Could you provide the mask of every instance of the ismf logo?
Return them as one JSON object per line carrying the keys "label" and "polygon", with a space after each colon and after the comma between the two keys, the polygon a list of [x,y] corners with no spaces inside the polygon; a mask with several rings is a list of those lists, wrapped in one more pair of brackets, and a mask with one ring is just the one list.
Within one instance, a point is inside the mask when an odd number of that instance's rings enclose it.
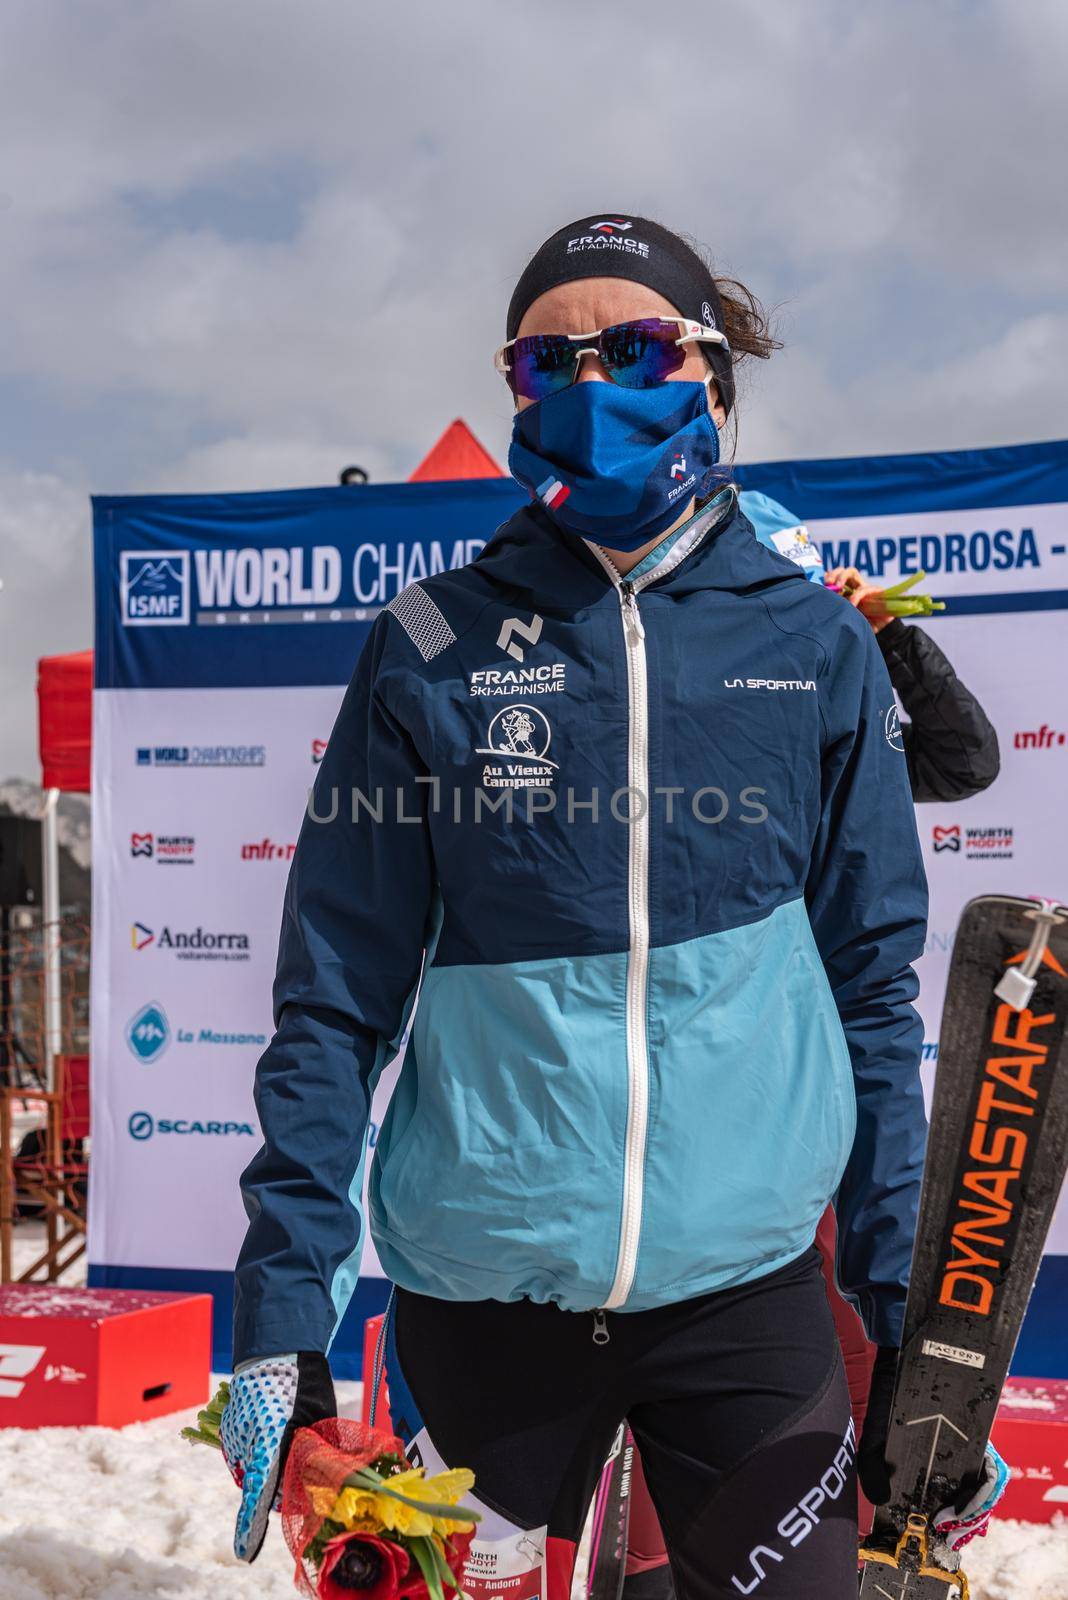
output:
{"label": "ismf logo", "polygon": [[187,551],[164,555],[157,552],[123,551],[120,556],[120,612],[124,626],[167,626],[188,624],[190,620],[189,594],[190,558]]}
{"label": "ismf logo", "polygon": [[317,765],[321,763],[326,753],[328,741],[320,739],[313,738],[311,744],[311,756],[312,764]]}
{"label": "ismf logo", "polygon": [[897,706],[895,705],[889,708],[885,715],[884,730],[887,743],[896,751],[903,752],[904,748],[903,739]]}
{"label": "ismf logo", "polygon": [[554,508],[562,504],[570,494],[570,489],[550,474],[536,490],[537,495],[548,508]]}
{"label": "ismf logo", "polygon": [[961,826],[956,824],[948,826],[933,826],[933,847],[935,853],[950,852],[959,852],[961,848]]}
{"label": "ismf logo", "polygon": [[127,1024],[126,1041],[133,1055],[144,1064],[150,1064],[159,1058],[171,1042],[171,1029],[165,1012],[159,1003],[151,1001],[134,1014]]}
{"label": "ismf logo", "polygon": [[670,472],[671,478],[675,479],[680,478],[686,474],[686,461],[684,455],[676,453]]}

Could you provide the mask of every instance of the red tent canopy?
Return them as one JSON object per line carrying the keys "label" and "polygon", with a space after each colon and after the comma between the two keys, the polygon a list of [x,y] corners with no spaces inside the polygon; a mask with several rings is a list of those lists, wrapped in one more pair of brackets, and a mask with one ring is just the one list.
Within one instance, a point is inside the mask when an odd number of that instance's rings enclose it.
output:
{"label": "red tent canopy", "polygon": [[[88,650],[67,655],[42,658],[38,664],[39,748],[43,771],[42,786],[77,793],[90,792],[91,700],[93,673],[93,652]],[[411,475],[411,481],[504,477],[503,471],[460,418],[453,421]]]}
{"label": "red tent canopy", "polygon": [[500,467],[462,419],[455,419],[412,473],[409,481],[419,481],[497,477],[505,476]]}
{"label": "red tent canopy", "polygon": [[93,652],[88,650],[71,654],[41,658],[38,664],[39,751],[43,770],[42,787],[87,794],[90,788],[91,704],[93,673]]}

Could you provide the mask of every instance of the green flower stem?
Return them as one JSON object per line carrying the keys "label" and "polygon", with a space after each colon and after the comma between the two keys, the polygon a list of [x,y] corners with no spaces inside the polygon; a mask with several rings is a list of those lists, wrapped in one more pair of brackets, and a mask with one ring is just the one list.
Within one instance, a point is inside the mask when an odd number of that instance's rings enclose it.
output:
{"label": "green flower stem", "polygon": [[221,1450],[219,1431],[222,1416],[230,1396],[229,1383],[224,1381],[219,1387],[214,1397],[197,1414],[197,1427],[186,1427],[181,1430],[181,1436],[191,1443],[203,1443]]}

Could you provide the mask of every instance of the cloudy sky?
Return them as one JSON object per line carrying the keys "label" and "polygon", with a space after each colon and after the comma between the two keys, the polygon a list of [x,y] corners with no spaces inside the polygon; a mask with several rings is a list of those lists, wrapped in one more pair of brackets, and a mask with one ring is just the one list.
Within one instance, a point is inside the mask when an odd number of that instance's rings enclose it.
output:
{"label": "cloudy sky", "polygon": [[743,388],[739,454],[750,459],[989,445],[1068,436],[1068,306],[1064,158],[1068,143],[1068,7],[1060,0],[742,0],[680,0],[665,8],[612,0],[393,0],[5,0],[0,26],[0,775],[36,775],[33,665],[38,655],[91,643],[90,492],[226,490],[333,482],[340,464],[358,460],[379,480],[404,477],[452,416],[462,413],[500,459],[507,449],[511,405],[490,364],[510,290],[528,254],[557,225],[595,209],[644,212],[697,237],[777,311],[785,348]]}

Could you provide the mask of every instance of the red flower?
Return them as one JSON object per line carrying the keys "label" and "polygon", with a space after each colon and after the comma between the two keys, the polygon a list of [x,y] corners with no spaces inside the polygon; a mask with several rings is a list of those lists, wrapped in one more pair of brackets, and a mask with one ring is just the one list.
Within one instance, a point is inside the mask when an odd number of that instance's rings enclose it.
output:
{"label": "red flower", "polygon": [[403,1580],[408,1576],[411,1563],[408,1552],[395,1542],[360,1532],[349,1532],[328,1541],[318,1576],[316,1592],[320,1600],[347,1600],[353,1593],[360,1593],[367,1600],[398,1600]]}

